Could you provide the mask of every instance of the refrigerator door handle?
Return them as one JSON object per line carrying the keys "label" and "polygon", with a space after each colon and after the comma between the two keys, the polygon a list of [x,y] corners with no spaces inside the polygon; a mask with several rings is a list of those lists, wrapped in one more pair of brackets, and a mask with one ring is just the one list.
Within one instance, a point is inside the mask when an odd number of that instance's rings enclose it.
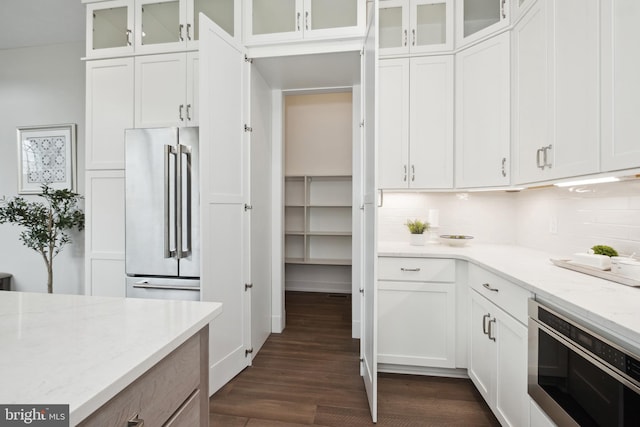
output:
{"label": "refrigerator door handle", "polygon": [[[178,258],[185,258],[191,255],[192,247],[192,167],[192,151],[190,147],[180,144],[178,146],[178,154],[181,159],[184,154],[186,158],[186,174],[183,170],[184,168],[182,160],[180,160],[180,168],[177,175],[180,176],[180,191],[178,200],[180,200],[180,218],[177,222],[178,226],[178,236],[180,236],[180,248]],[[185,186],[186,196],[182,192],[182,179],[186,179]],[[186,217],[182,209],[186,204]],[[184,236],[186,246],[183,247],[183,238]],[[182,203],[183,196],[186,200]],[[185,226],[183,228],[183,220]]]}
{"label": "refrigerator door handle", "polygon": [[[165,145],[164,148],[164,258],[173,258],[176,254],[176,250],[171,248],[171,204],[170,169],[170,160],[171,156],[176,154],[175,148],[170,145]],[[180,157],[177,155],[176,159]]]}
{"label": "refrigerator door handle", "polygon": [[133,288],[142,289],[147,289],[170,290],[183,290],[196,291],[200,291],[200,286],[173,286],[169,285],[153,284],[146,280],[142,280],[134,283],[132,286]]}

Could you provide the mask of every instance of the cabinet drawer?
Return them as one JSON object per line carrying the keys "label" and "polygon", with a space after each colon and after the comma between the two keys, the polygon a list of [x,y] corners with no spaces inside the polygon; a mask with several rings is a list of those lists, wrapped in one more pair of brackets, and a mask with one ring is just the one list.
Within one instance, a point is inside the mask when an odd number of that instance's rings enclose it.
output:
{"label": "cabinet drawer", "polygon": [[378,279],[381,280],[445,282],[455,282],[455,260],[451,259],[402,258],[386,257],[380,257],[378,265]]}
{"label": "cabinet drawer", "polygon": [[163,425],[200,386],[200,335],[196,334],[186,342],[163,359],[81,423],[80,426],[126,426],[128,420],[138,417],[143,420],[145,425],[156,426]]}
{"label": "cabinet drawer", "polygon": [[473,264],[469,264],[468,274],[470,287],[488,299],[514,317],[523,324],[527,324],[528,312],[528,299],[534,295],[520,286],[516,285],[497,275],[481,268]]}

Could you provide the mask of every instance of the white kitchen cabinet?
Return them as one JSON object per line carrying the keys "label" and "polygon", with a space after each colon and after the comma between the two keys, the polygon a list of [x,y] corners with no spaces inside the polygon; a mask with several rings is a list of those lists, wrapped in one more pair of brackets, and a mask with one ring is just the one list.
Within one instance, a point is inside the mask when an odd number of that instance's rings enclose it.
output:
{"label": "white kitchen cabinet", "polygon": [[134,50],[134,36],[133,32],[134,26],[134,0],[112,0],[103,2],[87,4],[86,23],[86,51],[87,57],[96,58],[132,54]]}
{"label": "white kitchen cabinet", "polygon": [[516,25],[513,31],[513,100],[514,106],[513,127],[514,131],[515,183],[520,184],[589,174],[599,172],[599,76],[598,65],[599,49],[598,14],[599,4],[598,0],[538,0]]}
{"label": "white kitchen cabinet", "polygon": [[511,0],[458,0],[456,4],[456,43],[459,48],[492,35],[508,27],[510,22],[510,4]]}
{"label": "white kitchen cabinet", "polygon": [[285,178],[285,264],[351,265],[352,247],[352,176],[291,176]]}
{"label": "white kitchen cabinet", "polygon": [[640,3],[633,0],[612,0],[601,3],[601,27],[602,31],[601,48],[601,76],[602,80],[601,91],[601,171],[610,171],[640,167],[640,143],[638,139],[640,132],[640,122],[637,117],[640,109],[640,54],[637,44],[637,37],[632,35],[637,34],[637,24],[640,19]]}
{"label": "white kitchen cabinet", "polygon": [[379,64],[379,126],[380,138],[378,164],[380,188],[387,189],[427,188],[438,189],[453,187],[453,157],[454,73],[453,56],[449,55],[381,60]]}
{"label": "white kitchen cabinet", "polygon": [[124,169],[124,129],[133,128],[134,106],[134,58],[120,58],[91,61],[86,61],[86,134],[85,139],[86,169],[90,170],[105,169]]}
{"label": "white kitchen cabinet", "polygon": [[448,259],[399,258],[381,257],[379,261],[378,290],[378,362],[386,365],[444,368],[456,368],[456,307],[455,260]]}
{"label": "white kitchen cabinet", "polygon": [[199,82],[198,69],[198,53],[191,52],[140,56],[135,57],[135,128],[175,126],[198,126],[198,93]]}
{"label": "white kitchen cabinet", "polygon": [[523,316],[526,323],[526,301],[532,296],[529,292],[495,275],[470,264],[469,268],[470,296],[470,309],[468,374],[487,403],[503,426],[525,427],[529,425],[529,397],[527,393],[527,328],[522,321]]}
{"label": "white kitchen cabinet", "polygon": [[157,53],[197,49],[199,36],[198,14],[202,12],[216,23],[232,36],[235,36],[236,30],[239,26],[240,12],[240,0],[135,0],[136,9],[135,16],[135,47],[136,53]]}
{"label": "white kitchen cabinet", "polygon": [[366,2],[362,0],[248,0],[245,4],[244,31],[245,37],[245,43],[249,45],[264,44],[311,39],[328,39],[364,35]]}
{"label": "white kitchen cabinet", "polygon": [[509,164],[510,160],[510,68],[509,33],[503,33],[464,50],[456,54],[456,126],[455,150],[456,178],[455,185],[460,188],[505,186],[510,184]]}
{"label": "white kitchen cabinet", "polygon": [[381,0],[379,4],[379,29],[378,38],[380,55],[403,55],[428,52],[449,51],[453,49],[453,0]]}

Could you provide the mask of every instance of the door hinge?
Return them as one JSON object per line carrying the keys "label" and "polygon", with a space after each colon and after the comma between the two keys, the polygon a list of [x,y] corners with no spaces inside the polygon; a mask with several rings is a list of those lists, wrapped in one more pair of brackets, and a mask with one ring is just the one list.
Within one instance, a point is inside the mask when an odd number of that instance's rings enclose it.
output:
{"label": "door hinge", "polygon": [[253,284],[251,283],[247,283],[243,286],[245,287],[245,291],[247,291],[249,289],[253,288]]}
{"label": "door hinge", "polygon": [[245,352],[245,357],[246,357],[251,354],[253,353],[253,348],[248,348],[250,349],[246,349]]}
{"label": "door hinge", "polygon": [[362,357],[359,358],[360,363],[364,363],[364,358]]}
{"label": "door hinge", "polygon": [[253,63],[253,59],[248,57],[247,55],[244,55],[244,58],[245,62],[251,63],[251,64]]}
{"label": "door hinge", "polygon": [[244,131],[247,132],[251,132],[253,131],[252,127],[251,127],[246,124],[244,126]]}
{"label": "door hinge", "polygon": [[363,119],[360,123],[360,127],[363,128],[365,124],[364,120]]}
{"label": "door hinge", "polygon": [[252,205],[248,204],[244,204],[244,208],[245,212],[249,210],[253,209]]}
{"label": "door hinge", "polygon": [[359,292],[362,294],[364,294],[364,288],[360,288],[362,289],[359,289]]}

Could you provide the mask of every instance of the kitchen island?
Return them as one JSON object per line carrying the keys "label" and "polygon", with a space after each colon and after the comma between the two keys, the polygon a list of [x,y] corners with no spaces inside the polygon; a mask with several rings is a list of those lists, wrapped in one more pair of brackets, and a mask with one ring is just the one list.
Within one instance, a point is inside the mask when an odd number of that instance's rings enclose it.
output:
{"label": "kitchen island", "polygon": [[[221,303],[97,297],[88,296],[9,292],[0,292],[0,377],[2,381],[0,404],[69,404],[70,426],[78,424],[118,401],[118,396],[137,387],[139,395],[124,400],[145,403],[145,394],[154,395],[168,372],[179,373],[181,363],[196,363],[197,387],[193,393],[201,403],[208,399],[208,325],[222,310]],[[181,375],[174,375],[174,381],[163,386],[180,390]],[[150,387],[140,387],[141,380],[150,381]]]}

